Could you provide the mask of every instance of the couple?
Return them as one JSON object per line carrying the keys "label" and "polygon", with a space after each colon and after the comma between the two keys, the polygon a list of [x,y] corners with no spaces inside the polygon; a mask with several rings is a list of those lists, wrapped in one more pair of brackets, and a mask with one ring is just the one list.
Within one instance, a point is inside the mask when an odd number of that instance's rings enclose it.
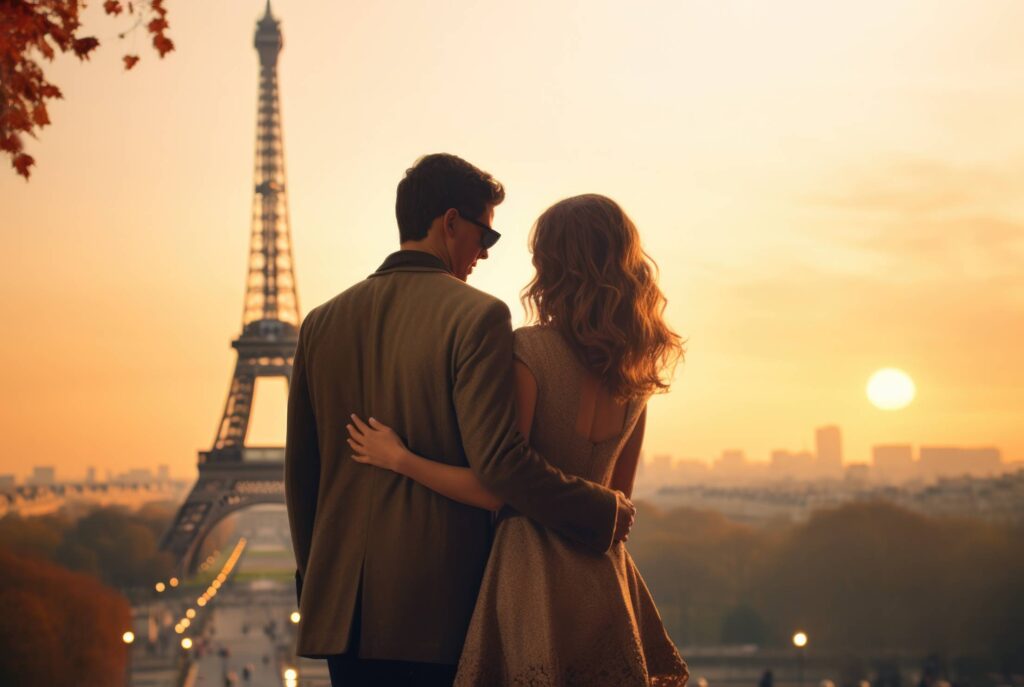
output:
{"label": "couple", "polygon": [[633,223],[612,200],[593,194],[557,202],[538,219],[530,240],[536,274],[523,295],[538,324],[512,332],[508,306],[464,282],[501,236],[490,227],[505,190],[493,177],[454,155],[436,154],[419,159],[398,185],[396,207],[401,246],[372,275],[310,312],[301,325],[288,401],[285,482],[299,593],[298,654],[327,659],[333,685],[476,685],[683,686],[689,676],[623,543],[634,520],[631,492],[644,431],[647,398],[668,386],[662,372],[682,354],[681,342],[661,318],[665,302]]}

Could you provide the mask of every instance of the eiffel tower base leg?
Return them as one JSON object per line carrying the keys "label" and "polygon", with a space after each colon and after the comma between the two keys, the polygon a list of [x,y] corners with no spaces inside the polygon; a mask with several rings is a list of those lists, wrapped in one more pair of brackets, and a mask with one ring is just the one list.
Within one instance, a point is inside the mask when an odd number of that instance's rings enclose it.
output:
{"label": "eiffel tower base leg", "polygon": [[183,579],[195,573],[198,552],[204,540],[217,524],[230,514],[242,509],[259,504],[285,504],[283,460],[251,462],[240,461],[232,463],[218,462],[202,462],[206,454],[201,454],[198,480],[177,513],[161,543],[161,550],[171,552],[177,562],[175,570],[176,577]]}

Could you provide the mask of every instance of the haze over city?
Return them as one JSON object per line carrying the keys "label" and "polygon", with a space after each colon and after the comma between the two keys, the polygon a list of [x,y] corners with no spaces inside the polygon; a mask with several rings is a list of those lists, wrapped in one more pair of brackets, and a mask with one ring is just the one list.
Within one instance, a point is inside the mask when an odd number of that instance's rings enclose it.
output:
{"label": "haze over city", "polygon": [[[711,461],[727,449],[743,449],[749,459],[768,461],[773,450],[813,450],[815,426],[840,425],[846,461],[869,462],[873,444],[997,447],[1007,461],[1024,459],[1024,361],[1017,350],[1024,330],[1024,204],[1018,191],[1024,178],[1024,93],[1008,87],[1024,69],[1021,3],[784,4],[734,3],[527,3],[458,9],[434,4],[309,6],[283,0],[274,4],[288,31],[280,66],[285,146],[300,305],[304,313],[371,271],[397,244],[393,207],[396,181],[420,154],[441,150],[457,153],[495,174],[509,190],[494,219],[504,238],[469,282],[506,300],[521,323],[518,292],[532,274],[525,241],[531,223],[547,205],[567,195],[594,190],[616,198],[637,223],[647,250],[660,265],[670,321],[689,342],[671,394],[652,401],[645,453]],[[112,21],[87,12],[108,47],[85,64],[59,57],[51,69],[66,98],[51,107],[52,126],[28,145],[38,164],[29,183],[11,173],[0,175],[7,262],[0,274],[3,355],[14,362],[0,394],[1,472],[25,476],[32,465],[52,465],[64,476],[166,464],[174,477],[194,475],[197,451],[209,448],[227,391],[240,324],[250,212],[256,72],[251,25],[263,2],[174,7],[175,53],[123,73]],[[879,410],[865,395],[869,376],[886,366],[904,370],[916,384],[916,398],[902,410]],[[283,441],[284,383],[258,386],[250,444]]]}

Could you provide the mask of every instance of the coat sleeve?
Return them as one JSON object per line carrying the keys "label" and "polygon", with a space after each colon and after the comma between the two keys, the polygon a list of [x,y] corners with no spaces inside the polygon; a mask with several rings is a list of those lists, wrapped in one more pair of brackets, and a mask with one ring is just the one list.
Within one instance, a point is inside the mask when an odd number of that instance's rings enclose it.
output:
{"label": "coat sleeve", "polygon": [[470,318],[455,348],[454,404],[462,440],[468,462],[483,484],[513,508],[543,525],[598,552],[607,552],[613,542],[617,505],[615,492],[581,478],[565,474],[550,464],[527,444],[517,429],[514,393],[513,340],[509,310],[503,302],[493,301],[478,314]]}
{"label": "coat sleeve", "polygon": [[285,455],[285,494],[292,541],[297,568],[296,576],[297,594],[301,589],[301,581],[306,569],[310,551],[316,511],[320,474],[320,455],[315,417],[307,377],[304,332],[306,328],[305,322],[300,333],[294,358],[291,382],[289,387]]}

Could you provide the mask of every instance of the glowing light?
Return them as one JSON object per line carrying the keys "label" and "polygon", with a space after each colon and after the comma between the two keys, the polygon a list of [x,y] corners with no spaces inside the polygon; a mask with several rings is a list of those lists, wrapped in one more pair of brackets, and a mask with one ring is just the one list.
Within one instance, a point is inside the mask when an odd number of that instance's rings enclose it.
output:
{"label": "glowing light", "polygon": [[904,408],[912,402],[916,394],[916,386],[908,374],[896,368],[884,368],[874,373],[869,380],[866,389],[867,395],[872,404],[883,410],[898,410]]}
{"label": "glowing light", "polygon": [[135,638],[134,633],[130,631],[125,631],[122,636],[122,639],[125,644],[132,644]]}
{"label": "glowing light", "polygon": [[177,625],[176,625],[174,629],[177,634],[181,634],[184,632],[184,628],[179,624]]}
{"label": "glowing light", "polygon": [[200,597],[196,602],[199,607],[204,607],[207,603],[207,599],[204,597]]}
{"label": "glowing light", "polygon": [[795,646],[799,648],[802,648],[806,646],[808,642],[808,637],[806,633],[802,632],[797,632],[793,637],[792,641]]}
{"label": "glowing light", "polygon": [[181,641],[181,645],[183,649],[187,650],[191,649],[193,645],[193,641],[188,637],[184,637]]}
{"label": "glowing light", "polygon": [[177,577],[174,577],[170,578],[169,583],[171,587],[176,587],[179,585],[179,581]]}
{"label": "glowing light", "polygon": [[155,587],[156,592],[161,593],[167,588],[163,582],[158,582],[159,583],[156,583],[154,589]]}
{"label": "glowing light", "polygon": [[298,624],[301,618],[301,614],[297,611],[295,611],[290,614],[290,619],[293,624]]}
{"label": "glowing light", "polygon": [[196,612],[195,610],[190,608],[186,612],[186,616],[188,619],[192,619],[196,616]]}
{"label": "glowing light", "polygon": [[297,670],[293,668],[288,668],[284,671],[283,676],[285,680],[296,680],[298,676]]}

